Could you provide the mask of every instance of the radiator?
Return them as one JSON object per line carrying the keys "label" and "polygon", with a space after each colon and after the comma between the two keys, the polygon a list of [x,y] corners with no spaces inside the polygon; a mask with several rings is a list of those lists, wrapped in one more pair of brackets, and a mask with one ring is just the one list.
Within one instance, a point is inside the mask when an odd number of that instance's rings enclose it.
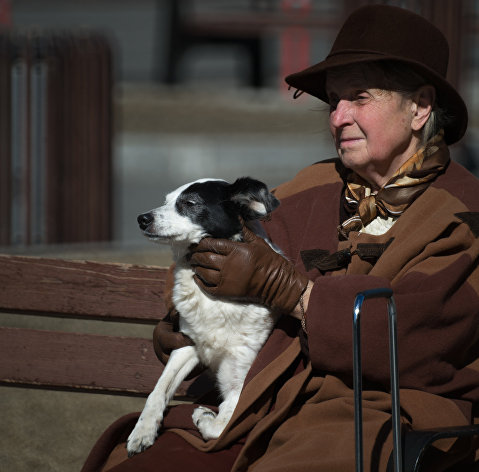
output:
{"label": "radiator", "polygon": [[112,238],[112,54],[108,40],[101,35],[93,33],[76,34],[59,32],[10,32],[0,34],[0,245],[19,245],[105,241]]}

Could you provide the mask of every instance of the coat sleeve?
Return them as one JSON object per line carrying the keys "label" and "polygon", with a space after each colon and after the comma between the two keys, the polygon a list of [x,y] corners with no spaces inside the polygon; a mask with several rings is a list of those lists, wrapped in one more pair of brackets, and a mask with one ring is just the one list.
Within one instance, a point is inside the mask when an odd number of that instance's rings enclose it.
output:
{"label": "coat sleeve", "polygon": [[[468,365],[478,358],[479,318],[479,303],[478,240],[466,225],[460,224],[448,235],[440,240],[429,243],[413,261],[394,279],[372,275],[356,275],[320,276],[314,280],[314,286],[307,310],[308,345],[313,368],[324,373],[330,372],[343,377],[350,384],[352,377],[352,312],[355,296],[359,291],[380,287],[388,287],[393,289],[398,315],[398,344],[401,387],[425,390],[434,393],[474,401],[479,400],[479,373]],[[386,300],[366,300],[361,318],[363,373],[365,385],[387,387],[389,383],[388,326]]]}

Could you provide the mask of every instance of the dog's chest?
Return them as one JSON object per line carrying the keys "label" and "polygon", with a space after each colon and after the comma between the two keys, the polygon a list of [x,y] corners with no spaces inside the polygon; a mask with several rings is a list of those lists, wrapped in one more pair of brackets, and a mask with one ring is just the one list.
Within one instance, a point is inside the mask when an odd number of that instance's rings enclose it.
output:
{"label": "dog's chest", "polygon": [[231,303],[213,299],[202,292],[193,279],[193,271],[188,268],[177,268],[175,272],[175,284],[173,290],[173,301],[180,315],[180,330],[193,340],[203,361],[211,362],[214,357],[220,356],[237,349],[250,349],[257,352],[261,347],[272,329],[274,322],[268,309],[256,305],[248,304]]}

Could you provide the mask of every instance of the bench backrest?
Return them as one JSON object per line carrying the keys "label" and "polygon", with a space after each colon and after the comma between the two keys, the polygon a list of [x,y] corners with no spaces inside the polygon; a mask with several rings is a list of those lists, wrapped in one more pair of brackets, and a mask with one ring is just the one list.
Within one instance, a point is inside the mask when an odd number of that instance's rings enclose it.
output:
{"label": "bench backrest", "polygon": [[[155,267],[28,257],[0,255],[0,312],[22,315],[45,315],[59,317],[156,324],[165,314],[164,295],[167,269]],[[153,389],[163,367],[156,357],[151,339],[64,332],[23,328],[0,327],[0,384],[7,385],[80,390],[84,391],[146,395]],[[195,385],[190,382],[184,382],[176,397],[195,397]]]}

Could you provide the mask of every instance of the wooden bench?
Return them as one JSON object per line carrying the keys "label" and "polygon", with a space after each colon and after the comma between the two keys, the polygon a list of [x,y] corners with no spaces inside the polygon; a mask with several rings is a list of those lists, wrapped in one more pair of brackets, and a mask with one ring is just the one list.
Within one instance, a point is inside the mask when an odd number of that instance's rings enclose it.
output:
{"label": "wooden bench", "polygon": [[[128,334],[128,323],[145,323],[155,325],[165,314],[164,296],[167,272],[166,268],[125,264],[104,263],[5,255],[0,255],[0,314],[43,316],[124,323]],[[21,328],[0,327],[0,384],[19,387],[56,389],[83,392],[146,396],[153,388],[162,370],[162,364],[157,360],[151,339]],[[409,451],[406,458],[406,470],[415,471],[424,450],[437,440],[443,438],[478,435],[478,425],[474,427],[463,427],[414,432],[405,438],[404,448]],[[212,382],[203,375],[193,380],[183,382],[175,399],[192,401],[211,389]],[[476,465],[471,470],[478,470]]]}
{"label": "wooden bench", "polygon": [[[153,388],[163,368],[154,351],[152,340],[128,337],[128,323],[147,323],[153,326],[165,315],[164,294],[167,269],[157,267],[78,261],[32,257],[0,255],[0,312],[16,315],[30,315],[121,322],[125,324],[124,336],[77,333],[23,328],[0,327],[0,384],[4,385],[69,390],[88,392],[146,396]],[[193,400],[212,385],[202,376],[183,383],[175,398]]]}

